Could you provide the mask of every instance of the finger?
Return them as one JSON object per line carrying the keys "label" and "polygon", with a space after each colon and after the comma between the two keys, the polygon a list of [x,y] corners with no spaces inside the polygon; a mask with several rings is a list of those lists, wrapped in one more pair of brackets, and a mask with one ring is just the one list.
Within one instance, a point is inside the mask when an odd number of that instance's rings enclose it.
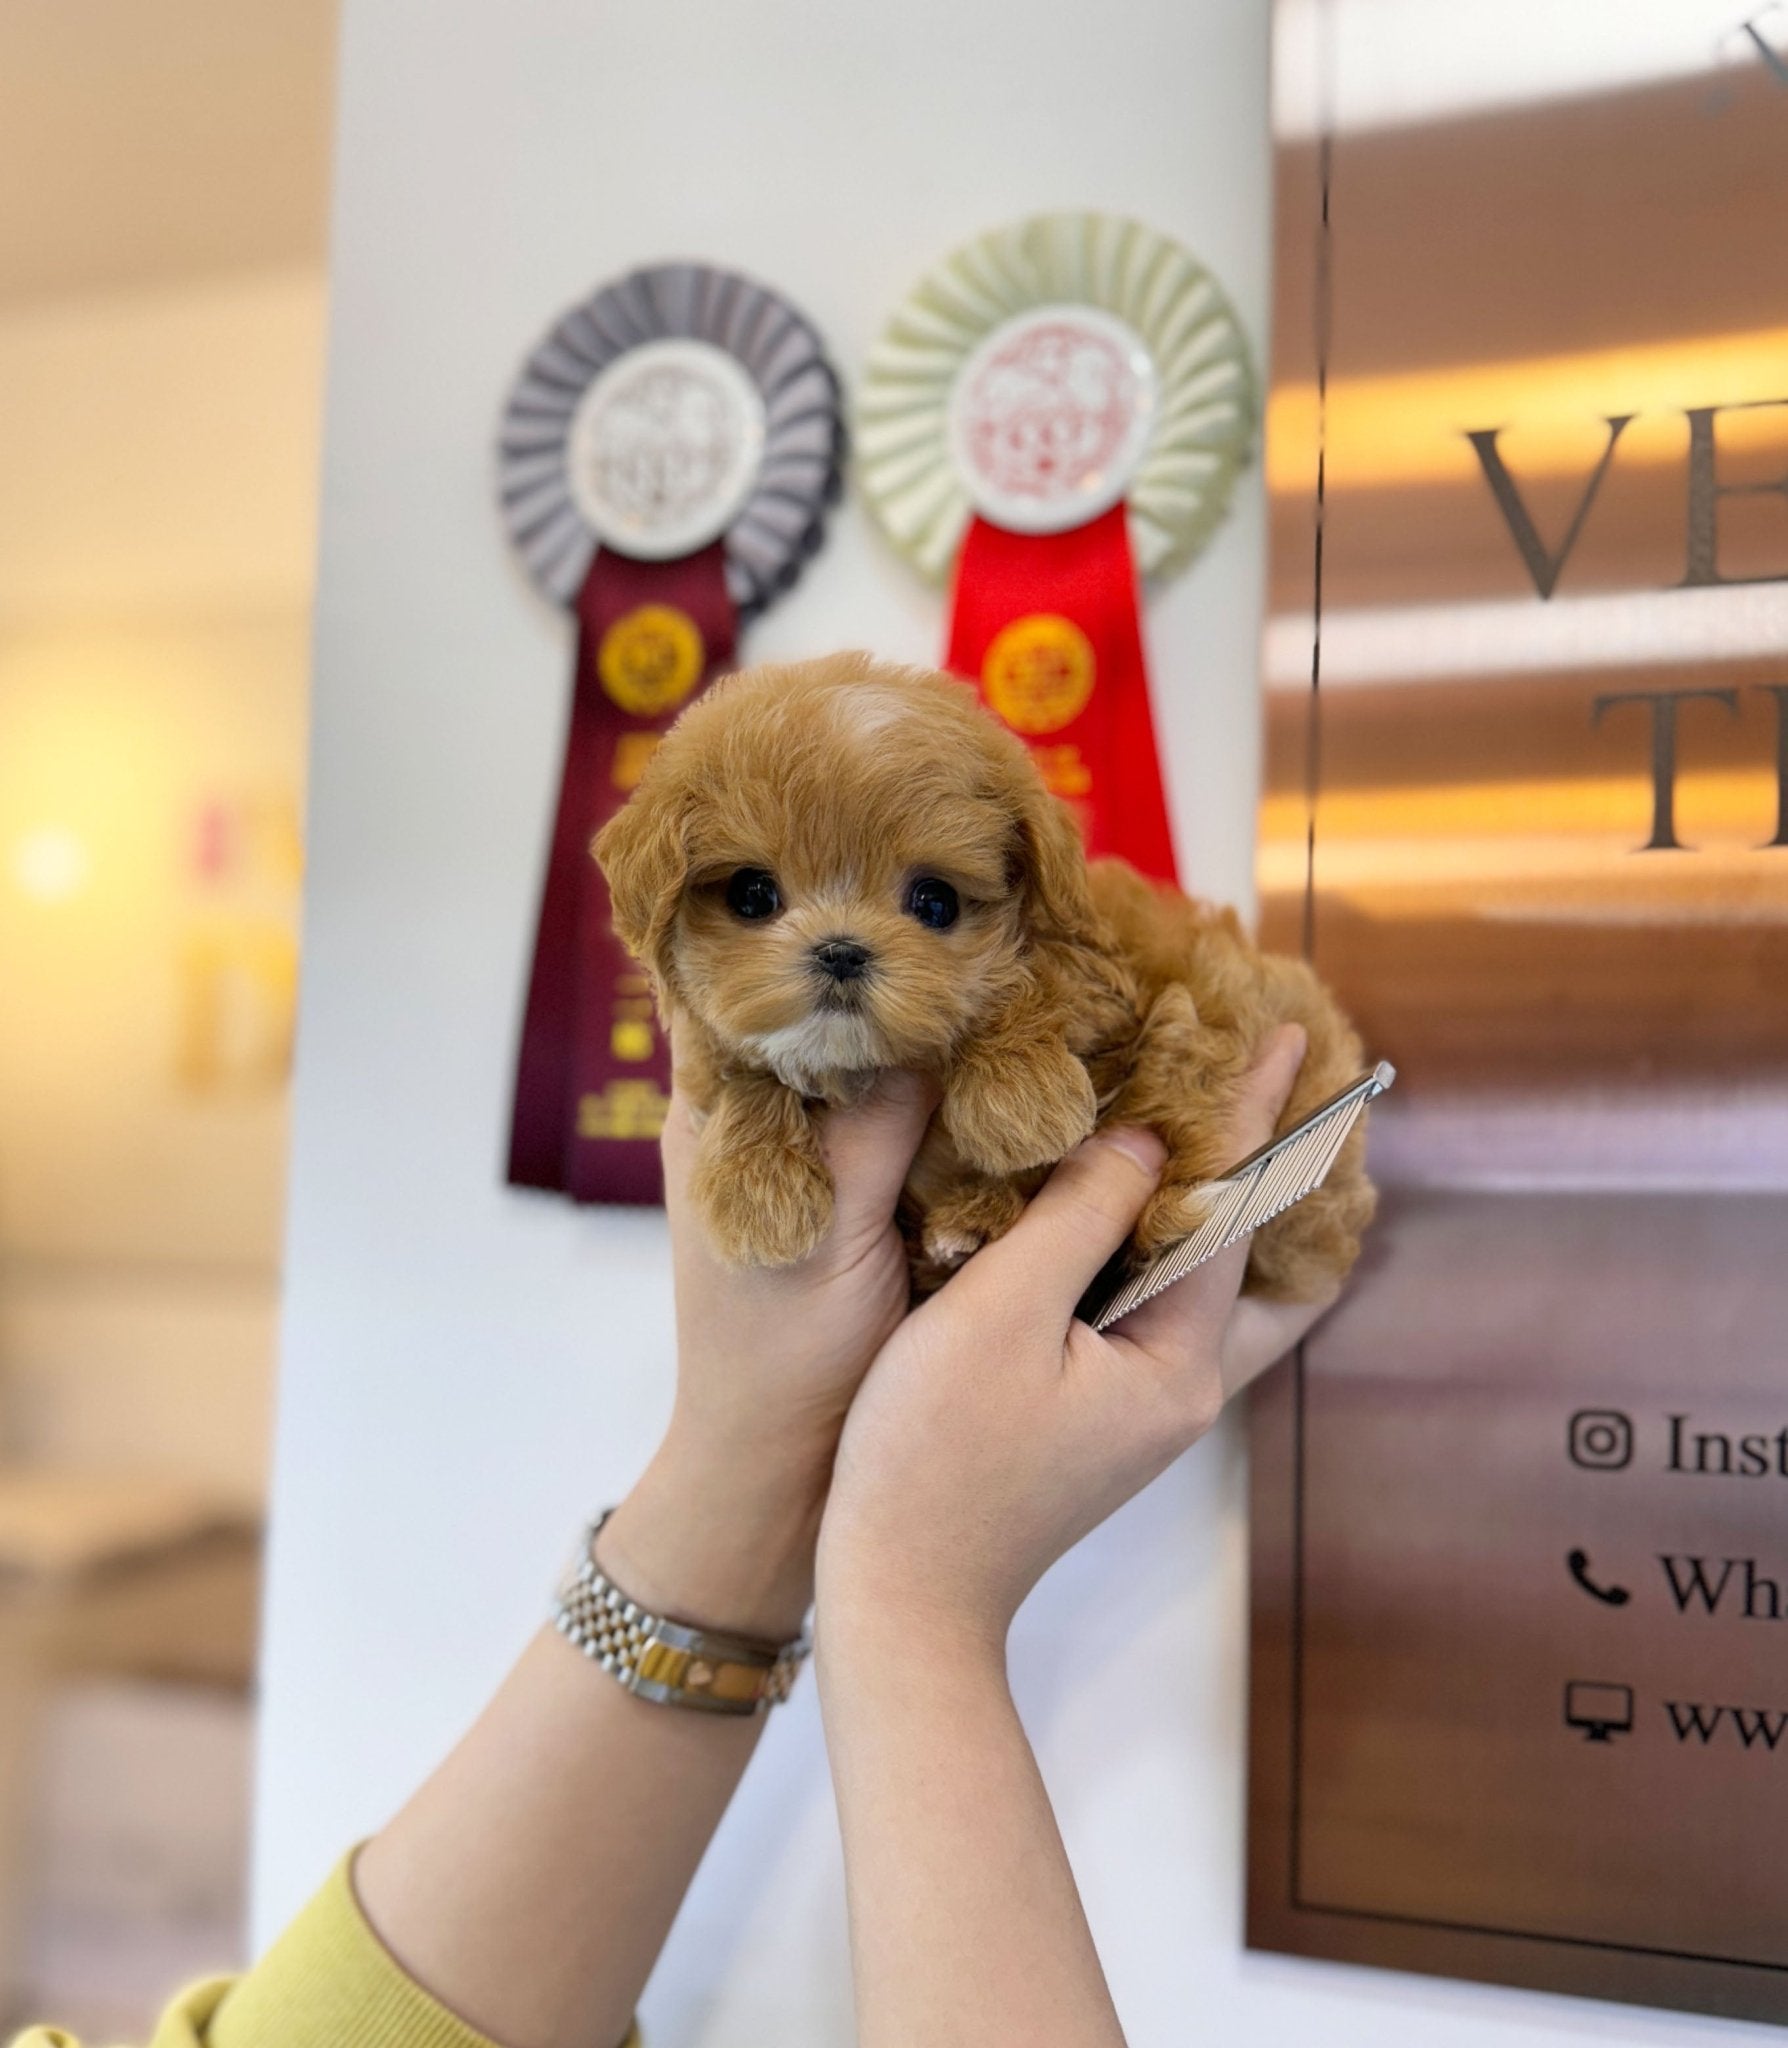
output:
{"label": "finger", "polygon": [[1301,1024],[1287,1023],[1272,1031],[1239,1089],[1232,1115],[1231,1141],[1239,1158],[1269,1142],[1290,1098],[1307,1049],[1307,1035]]}
{"label": "finger", "polygon": [[1246,1296],[1236,1302],[1224,1336],[1221,1363],[1222,1388],[1225,1401],[1241,1391],[1294,1348],[1339,1297],[1338,1286],[1317,1301],[1302,1303],[1268,1302]]}
{"label": "finger", "polygon": [[[1245,1238],[1166,1289],[1125,1319],[1112,1333],[1148,1353],[1170,1372],[1195,1355],[1204,1356],[1234,1308],[1246,1269],[1250,1241]],[[1273,1032],[1240,1086],[1229,1122],[1225,1155],[1238,1161],[1269,1141],[1294,1087],[1308,1043],[1303,1028],[1292,1023]]]}
{"label": "finger", "polygon": [[859,1102],[827,1109],[820,1120],[820,1142],[835,1188],[835,1227],[842,1236],[861,1231],[878,1233],[887,1226],[940,1095],[935,1081],[903,1070],[884,1070]]}
{"label": "finger", "polygon": [[677,1020],[674,1014],[666,1018],[663,1026],[671,1061],[672,1080],[670,1101],[659,1139],[667,1207],[674,1216],[682,1208],[693,1169],[699,1134],[689,1099],[679,1081],[680,1070],[676,1055]]}
{"label": "finger", "polygon": [[986,1294],[1004,1305],[1023,1304],[1064,1330],[1083,1292],[1130,1233],[1159,1179],[1166,1148],[1152,1131],[1119,1126],[1084,1141],[1055,1168],[1010,1232],[979,1252],[948,1285],[958,1299]]}
{"label": "finger", "polygon": [[674,1086],[660,1137],[660,1148],[667,1208],[676,1212],[682,1205],[693,1168],[698,1136],[687,1099]]}

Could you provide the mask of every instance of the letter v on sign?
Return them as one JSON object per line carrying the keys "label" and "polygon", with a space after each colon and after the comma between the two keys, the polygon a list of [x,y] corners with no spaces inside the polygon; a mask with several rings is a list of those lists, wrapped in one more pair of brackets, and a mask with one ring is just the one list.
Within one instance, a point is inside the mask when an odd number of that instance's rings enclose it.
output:
{"label": "letter v on sign", "polygon": [[1635,415],[1607,416],[1608,440],[1589,480],[1563,540],[1555,553],[1548,553],[1497,446],[1501,428],[1468,431],[1467,436],[1478,456],[1489,486],[1540,598],[1549,599],[1569,555],[1575,545],[1622,433]]}

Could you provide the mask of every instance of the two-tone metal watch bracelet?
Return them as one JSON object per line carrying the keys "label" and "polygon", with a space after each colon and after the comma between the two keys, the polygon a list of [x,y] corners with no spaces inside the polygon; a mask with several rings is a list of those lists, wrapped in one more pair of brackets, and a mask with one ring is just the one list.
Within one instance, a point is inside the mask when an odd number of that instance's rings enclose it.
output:
{"label": "two-tone metal watch bracelet", "polygon": [[589,1528],[582,1550],[558,1588],[553,1614],[554,1625],[563,1636],[634,1695],[645,1700],[724,1715],[751,1716],[785,1700],[812,1644],[807,1633],[781,1646],[684,1624],[645,1610],[608,1579],[595,1560],[595,1542],[608,1517],[607,1512]]}

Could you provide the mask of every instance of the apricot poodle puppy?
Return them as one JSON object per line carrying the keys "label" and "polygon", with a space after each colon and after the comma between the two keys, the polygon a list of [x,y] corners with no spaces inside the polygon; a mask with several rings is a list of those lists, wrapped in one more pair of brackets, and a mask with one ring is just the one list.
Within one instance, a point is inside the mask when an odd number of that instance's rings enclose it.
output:
{"label": "apricot poodle puppy", "polygon": [[[813,1250],[829,1228],[833,1194],[814,1126],[819,1107],[857,1097],[886,1066],[934,1075],[942,1097],[900,1205],[916,1291],[924,1292],[1013,1222],[1049,1167],[1101,1124],[1151,1125],[1169,1146],[1168,1164],[1134,1234],[1136,1257],[1188,1233],[1202,1218],[1198,1187],[1231,1164],[1220,1143],[1231,1092],[1276,1023],[1302,1023],[1310,1044],[1282,1129],[1359,1075],[1362,1048],[1334,1001],[1304,964],[1257,950],[1231,911],[1195,902],[1113,860],[1087,862],[1073,815],[1044,788],[1027,750],[958,680],[852,654],[733,675],[693,704],[657,747],[632,798],[595,839],[620,935],[653,976],[661,1011],[674,1026],[678,1082],[701,1126],[693,1194],[719,1252],[736,1264],[792,1264]],[[1332,1294],[1354,1260],[1375,1204],[1356,1128],[1321,1190],[1255,1234],[1246,1286],[1262,1296],[1310,1301]]]}

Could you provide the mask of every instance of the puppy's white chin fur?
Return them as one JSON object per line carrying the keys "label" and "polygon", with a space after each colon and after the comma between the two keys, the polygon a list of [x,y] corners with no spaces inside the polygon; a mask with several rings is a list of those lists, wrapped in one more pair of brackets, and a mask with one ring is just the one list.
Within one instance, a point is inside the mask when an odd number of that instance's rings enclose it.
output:
{"label": "puppy's white chin fur", "polygon": [[859,1012],[816,1011],[795,1025],[745,1038],[744,1043],[784,1084],[806,1095],[822,1093],[825,1080],[842,1073],[863,1071],[887,1064],[881,1037],[871,1019]]}

